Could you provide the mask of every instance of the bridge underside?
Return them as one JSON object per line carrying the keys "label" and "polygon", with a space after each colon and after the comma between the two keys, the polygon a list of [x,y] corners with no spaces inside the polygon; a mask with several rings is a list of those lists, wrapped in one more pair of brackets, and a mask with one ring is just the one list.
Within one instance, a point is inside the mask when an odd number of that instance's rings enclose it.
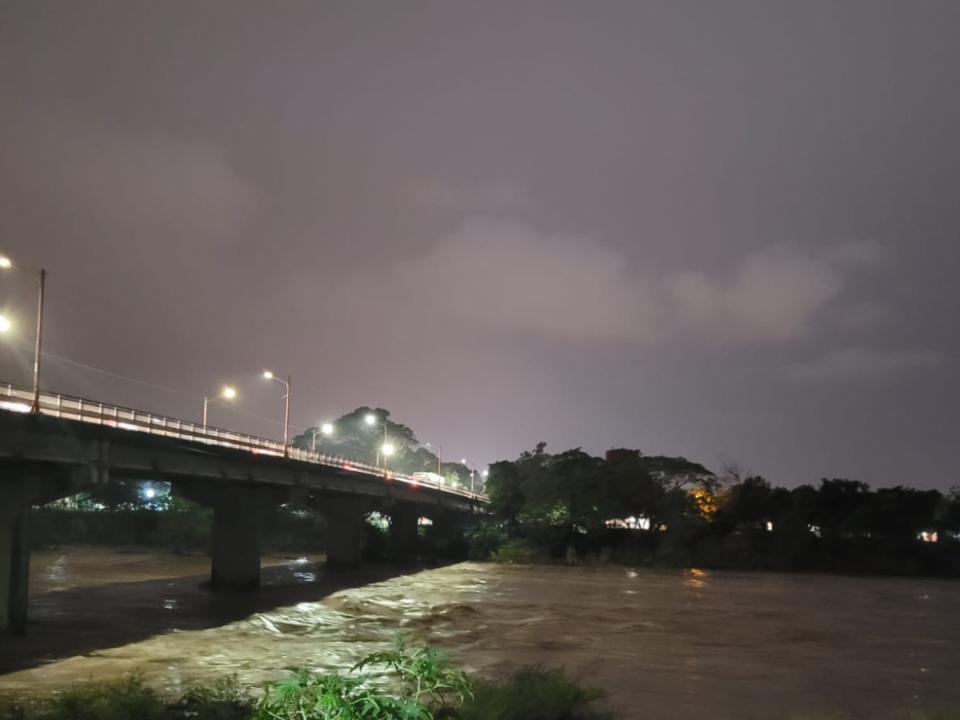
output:
{"label": "bridge underside", "polygon": [[94,485],[120,479],[171,481],[174,493],[214,510],[210,579],[215,590],[250,590],[259,586],[263,509],[297,500],[322,514],[327,521],[326,556],[330,569],[352,569],[360,566],[366,514],[376,510],[388,516],[394,557],[405,560],[415,551],[419,516],[437,518],[436,526],[450,526],[450,518],[475,510],[477,504],[466,499],[390,482],[273,457],[258,458],[247,453],[70,422],[47,417],[0,415],[0,626],[15,635],[26,632],[30,508],[78,493]]}

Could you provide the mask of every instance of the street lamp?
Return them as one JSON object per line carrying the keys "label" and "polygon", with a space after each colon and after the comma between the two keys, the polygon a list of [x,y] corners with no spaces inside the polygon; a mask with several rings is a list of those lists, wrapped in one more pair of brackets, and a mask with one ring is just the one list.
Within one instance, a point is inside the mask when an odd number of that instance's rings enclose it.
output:
{"label": "street lamp", "polygon": [[428,442],[424,442],[423,445],[426,446],[433,447],[437,449],[438,466],[437,474],[442,476],[442,462],[441,458],[442,454],[442,447],[441,445]]}
{"label": "street lamp", "polygon": [[[384,447],[387,447],[387,424],[378,420],[376,415],[372,413],[368,413],[364,419],[366,424],[371,426],[376,425],[381,425],[384,429]],[[376,462],[378,466],[380,462],[380,451],[378,448]],[[386,464],[384,460],[384,467]]]}
{"label": "street lamp", "polygon": [[205,430],[207,426],[208,408],[209,404],[218,400],[231,400],[235,398],[237,394],[236,390],[232,387],[226,385],[218,396],[211,398],[204,396],[202,425]]}
{"label": "street lamp", "polygon": [[284,455],[287,456],[288,452],[288,446],[289,421],[290,399],[291,377],[289,374],[286,380],[276,376],[271,370],[264,370],[263,377],[269,380],[275,380],[284,384],[286,389],[285,400],[284,433],[283,446],[284,444]]}
{"label": "street lamp", "polygon": [[383,456],[383,465],[385,472],[387,469],[387,458],[395,453],[395,447],[393,444],[385,442],[381,449]]}
{"label": "street lamp", "polygon": [[465,459],[461,459],[461,464],[470,467],[470,490],[472,494],[474,491],[474,480],[475,468],[472,466],[468,466],[468,461]]}
{"label": "street lamp", "polygon": [[312,433],[312,451],[316,453],[316,439],[317,435],[322,434],[326,436],[332,435],[334,431],[334,426],[330,423],[323,423],[320,428]]}
{"label": "street lamp", "polygon": [[[33,391],[34,396],[30,412],[40,413],[40,386],[41,354],[46,272],[44,268],[39,271],[39,289],[34,366]],[[7,255],[0,255],[0,269],[6,270],[14,268],[12,260]],[[10,329],[10,323],[8,319],[2,317],[0,324],[1,331],[5,332]]]}

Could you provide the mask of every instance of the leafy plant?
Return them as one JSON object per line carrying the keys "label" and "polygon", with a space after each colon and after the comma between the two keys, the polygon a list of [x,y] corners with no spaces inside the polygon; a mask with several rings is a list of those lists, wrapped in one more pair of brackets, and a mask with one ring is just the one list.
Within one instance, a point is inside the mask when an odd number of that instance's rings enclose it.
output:
{"label": "leafy plant", "polygon": [[393,651],[369,654],[350,670],[358,673],[372,666],[383,666],[397,681],[396,694],[390,694],[372,686],[370,675],[363,674],[345,677],[337,674],[319,675],[302,669],[295,677],[268,688],[254,715],[254,720],[433,720],[435,711],[446,716],[466,698],[472,697],[472,686],[466,674],[449,666],[446,654],[427,646],[409,653],[400,634],[395,637]]}
{"label": "leafy plant", "polygon": [[546,670],[536,667],[523,669],[500,682],[478,682],[473,697],[466,700],[458,713],[460,720],[610,720],[613,716],[597,704],[606,695],[602,690],[586,687],[568,678],[562,669]]}
{"label": "leafy plant", "polygon": [[402,634],[397,633],[394,638],[394,647],[393,651],[370,654],[355,665],[353,669],[359,671],[373,665],[382,665],[395,673],[399,680],[401,696],[420,702],[423,698],[431,708],[451,709],[473,695],[471,682],[466,673],[449,665],[449,657],[444,653],[428,645],[408,653]]}

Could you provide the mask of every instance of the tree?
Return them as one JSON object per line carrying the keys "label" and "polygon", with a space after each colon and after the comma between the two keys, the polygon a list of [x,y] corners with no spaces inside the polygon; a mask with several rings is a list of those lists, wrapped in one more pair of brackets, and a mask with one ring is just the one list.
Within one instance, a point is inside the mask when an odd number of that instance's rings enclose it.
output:
{"label": "tree", "polygon": [[824,537],[848,537],[860,534],[865,530],[866,520],[863,512],[869,500],[869,486],[863,482],[845,479],[822,479],[817,494],[817,523],[820,527]]}
{"label": "tree", "polygon": [[773,492],[769,482],[760,475],[746,478],[729,488],[725,495],[724,502],[719,512],[720,518],[735,525],[743,525],[751,527],[761,527],[772,520],[776,513],[773,506]]}
{"label": "tree", "polygon": [[[373,463],[384,443],[384,429],[380,424],[370,425],[366,422],[367,415],[374,415],[380,423],[385,423],[387,441],[395,446],[401,458],[409,448],[419,445],[416,436],[408,426],[390,420],[390,413],[387,409],[361,406],[337,419],[333,424],[335,432],[329,436],[317,434],[315,438],[315,445],[318,452],[341,456],[359,462]],[[295,437],[292,443],[295,448],[311,449],[314,445],[314,434],[318,428],[314,427]]]}
{"label": "tree", "polygon": [[705,485],[716,481],[716,476],[700,464],[688,460],[682,457],[658,456],[641,456],[641,460],[650,475],[664,482],[667,487],[679,489],[692,484],[698,484]]}

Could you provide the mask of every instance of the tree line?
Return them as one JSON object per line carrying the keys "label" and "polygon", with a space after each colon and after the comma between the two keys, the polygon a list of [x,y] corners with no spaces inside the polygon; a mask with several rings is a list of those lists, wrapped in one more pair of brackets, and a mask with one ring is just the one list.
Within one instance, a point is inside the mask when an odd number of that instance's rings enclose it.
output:
{"label": "tree line", "polygon": [[699,464],[681,457],[651,456],[635,450],[612,450],[602,459],[576,449],[550,455],[543,443],[514,460],[492,464],[486,488],[490,501],[490,516],[470,533],[474,557],[507,561],[560,560],[574,562],[587,557],[640,564],[717,568],[960,575],[960,488],[947,493],[899,486],[872,490],[866,483],[837,477],[791,489],[773,486],[767,479],[730,467],[716,474]]}

